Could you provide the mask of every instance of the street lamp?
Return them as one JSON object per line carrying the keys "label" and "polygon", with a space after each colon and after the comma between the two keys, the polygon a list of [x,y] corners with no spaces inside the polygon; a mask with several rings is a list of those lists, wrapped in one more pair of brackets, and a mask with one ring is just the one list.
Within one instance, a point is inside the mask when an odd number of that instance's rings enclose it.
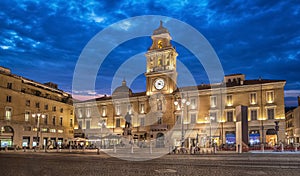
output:
{"label": "street lamp", "polygon": [[[41,113],[37,113],[35,114],[36,113],[32,114],[33,119],[34,118],[37,118],[37,125],[36,123],[37,127],[37,133],[36,144],[36,148],[40,147],[39,146],[40,140],[39,139],[40,125],[40,117],[45,118],[45,115]],[[46,149],[46,146],[45,147]]]}
{"label": "street lamp", "polygon": [[210,130],[209,143],[209,147],[211,147],[212,141],[212,132],[211,121],[216,119],[214,118],[216,117],[210,116],[205,118],[206,121],[209,120],[210,126]]}
{"label": "street lamp", "polygon": [[184,137],[184,115],[183,117],[184,113],[183,115],[184,111],[184,107],[186,106],[186,107],[190,105],[190,102],[188,101],[184,98],[181,99],[180,96],[178,99],[174,101],[174,105],[179,107],[181,111],[181,147],[185,146],[184,145],[185,138]]}

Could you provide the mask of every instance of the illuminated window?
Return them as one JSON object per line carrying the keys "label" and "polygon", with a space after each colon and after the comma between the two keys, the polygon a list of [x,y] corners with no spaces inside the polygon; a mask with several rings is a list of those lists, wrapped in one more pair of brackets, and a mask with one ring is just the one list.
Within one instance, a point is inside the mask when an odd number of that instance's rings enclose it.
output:
{"label": "illuminated window", "polygon": [[57,129],[58,133],[63,133],[63,130],[58,130]]}
{"label": "illuminated window", "polygon": [[102,115],[103,117],[107,116],[107,106],[102,106]]}
{"label": "illuminated window", "polygon": [[55,133],[56,131],[56,129],[50,129],[50,131],[51,133]]}
{"label": "illuminated window", "polygon": [[29,120],[30,115],[30,111],[25,111],[25,122],[28,122]]}
{"label": "illuminated window", "polygon": [[142,103],[140,105],[140,113],[145,113],[145,105],[146,104]]}
{"label": "illuminated window", "polygon": [[255,95],[258,95],[254,92],[255,93],[250,93],[250,104],[253,104],[251,105],[256,104],[257,104],[257,96]]}
{"label": "illuminated window", "polygon": [[267,111],[267,115],[268,119],[274,119],[275,115],[275,109],[273,108],[268,108]]}
{"label": "illuminated window", "polygon": [[217,106],[217,98],[215,96],[211,96],[210,99],[210,106],[213,108]]}
{"label": "illuminated window", "polygon": [[233,95],[227,95],[227,106],[232,106],[233,105],[232,96]]}
{"label": "illuminated window", "polygon": [[257,109],[252,109],[250,112],[250,116],[251,120],[257,120],[257,114],[258,116],[257,111]]}
{"label": "illuminated window", "polygon": [[86,117],[89,118],[91,117],[91,108],[87,108],[86,111]]}
{"label": "illuminated window", "polygon": [[81,118],[83,117],[82,109],[78,109],[78,117]]}
{"label": "illuminated window", "polygon": [[116,105],[116,110],[115,108],[116,112],[116,115],[120,115],[121,113],[120,109],[120,105]]}
{"label": "illuminated window", "polygon": [[190,101],[191,103],[190,108],[192,109],[196,109],[196,105],[197,107],[196,103],[196,99],[194,98],[193,97]]}
{"label": "illuminated window", "polygon": [[274,101],[274,91],[267,91],[266,94],[266,99],[267,103],[273,103]]}
{"label": "illuminated window", "polygon": [[163,44],[163,43],[160,39],[158,42],[158,48],[161,49]]}
{"label": "illuminated window", "polygon": [[157,64],[159,66],[163,65],[162,64],[162,60],[160,56],[157,61],[158,61]]}
{"label": "illuminated window", "polygon": [[5,120],[11,120],[12,114],[12,108],[8,107],[6,107],[5,110]]}

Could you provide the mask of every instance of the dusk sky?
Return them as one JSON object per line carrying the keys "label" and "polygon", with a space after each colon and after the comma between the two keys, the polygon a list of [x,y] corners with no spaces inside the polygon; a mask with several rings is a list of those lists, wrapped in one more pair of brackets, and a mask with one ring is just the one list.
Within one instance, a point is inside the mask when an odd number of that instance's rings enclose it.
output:
{"label": "dusk sky", "polygon": [[[300,2],[296,0],[273,1],[267,0],[246,0],[192,1],[176,0],[168,1],[162,0],[156,1],[152,0],[128,1],[104,1],[88,0],[84,1],[72,0],[63,1],[57,0],[42,1],[30,0],[0,0],[0,66],[10,68],[13,73],[43,83],[51,81],[58,84],[60,89],[72,93],[72,82],[75,66],[82,51],[89,41],[98,33],[109,26],[119,21],[132,17],[144,15],[160,15],[173,18],[189,24],[200,32],[213,47],[220,60],[225,74],[244,73],[247,79],[257,79],[261,77],[265,79],[271,79],[286,80],[285,93],[285,105],[290,106],[297,106],[296,96],[300,96]],[[86,96],[94,96],[106,94],[111,94],[111,89],[112,78],[119,66],[132,56],[147,51],[151,44],[151,37],[140,37],[123,43],[117,47],[109,54],[98,73],[95,92],[86,92]],[[178,60],[187,66],[196,79],[197,84],[208,83],[206,74],[200,64],[194,64],[193,55],[185,48],[174,41],[178,54]],[[145,78],[141,74],[131,86],[134,92],[145,91]],[[151,32],[159,26],[159,20],[156,27],[151,26]]]}

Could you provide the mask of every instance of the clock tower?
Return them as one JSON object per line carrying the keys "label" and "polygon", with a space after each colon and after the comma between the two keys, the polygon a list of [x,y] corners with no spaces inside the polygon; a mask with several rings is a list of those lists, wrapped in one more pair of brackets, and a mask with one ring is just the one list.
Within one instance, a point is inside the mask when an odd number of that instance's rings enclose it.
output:
{"label": "clock tower", "polygon": [[152,95],[158,93],[171,94],[176,88],[177,78],[176,63],[176,59],[178,54],[175,49],[170,42],[172,38],[171,37],[169,32],[163,25],[161,21],[158,29],[154,30],[153,34],[151,37],[152,41],[153,41],[151,46],[145,55],[147,60],[147,69],[145,74],[146,78],[147,90],[147,95]]}

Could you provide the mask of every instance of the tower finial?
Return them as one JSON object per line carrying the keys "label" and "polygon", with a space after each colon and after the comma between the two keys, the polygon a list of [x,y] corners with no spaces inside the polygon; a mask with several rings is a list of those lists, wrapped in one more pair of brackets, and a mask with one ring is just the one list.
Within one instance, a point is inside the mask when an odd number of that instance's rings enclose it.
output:
{"label": "tower finial", "polygon": [[122,86],[126,86],[126,81],[124,76],[122,83]]}
{"label": "tower finial", "polygon": [[161,19],[160,21],[160,27],[164,26],[163,25],[163,21]]}

